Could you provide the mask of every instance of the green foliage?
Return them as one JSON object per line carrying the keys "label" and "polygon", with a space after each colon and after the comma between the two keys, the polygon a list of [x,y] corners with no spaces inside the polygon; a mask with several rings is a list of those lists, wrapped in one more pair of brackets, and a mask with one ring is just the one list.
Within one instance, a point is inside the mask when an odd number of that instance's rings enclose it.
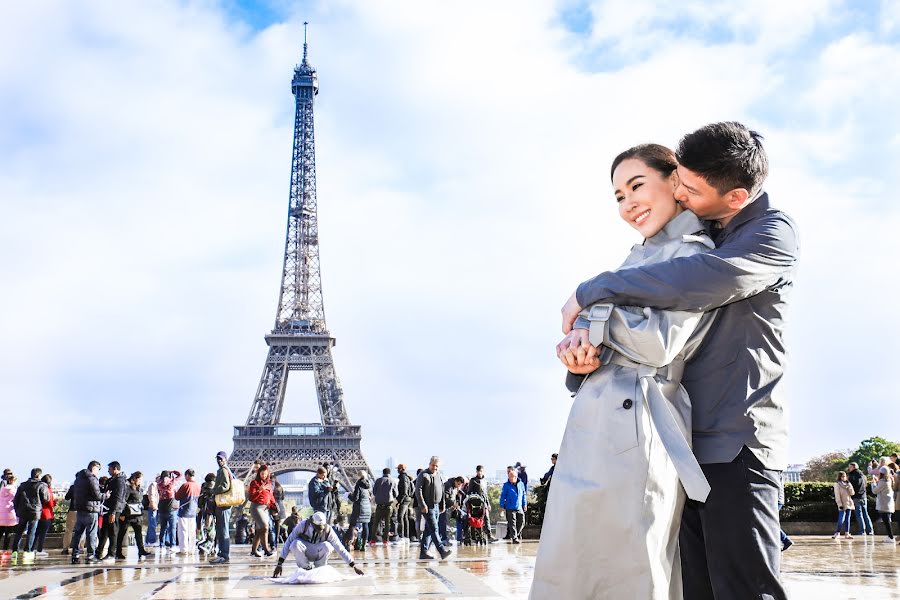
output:
{"label": "green foliage", "polygon": [[499,500],[502,489],[502,485],[489,485],[487,491],[490,509],[491,524],[498,523],[500,515]]}
{"label": "green foliage", "polygon": [[538,485],[533,487],[533,494],[530,495],[528,501],[528,509],[525,520],[526,525],[542,526],[546,505],[547,497],[549,490],[549,486],[545,485]]}
{"label": "green foliage", "polygon": [[785,505],[791,505],[828,501],[833,503],[834,495],[833,483],[821,482],[801,482],[799,483],[787,483],[784,485],[785,497]]}
{"label": "green foliage", "polygon": [[806,481],[835,482],[838,471],[846,471],[849,462],[848,453],[840,451],[833,451],[814,458],[809,461],[801,474],[802,479]]}
{"label": "green foliage", "polygon": [[888,456],[893,453],[900,453],[900,443],[890,441],[879,436],[875,436],[862,441],[856,451],[849,456],[848,462],[857,462],[861,469],[865,471],[867,465],[870,460],[874,459],[878,460],[883,456]]}
{"label": "green foliage", "polygon": [[54,509],[53,522],[50,531],[52,533],[64,533],[69,505],[69,501],[64,499],[63,497],[57,497]]}

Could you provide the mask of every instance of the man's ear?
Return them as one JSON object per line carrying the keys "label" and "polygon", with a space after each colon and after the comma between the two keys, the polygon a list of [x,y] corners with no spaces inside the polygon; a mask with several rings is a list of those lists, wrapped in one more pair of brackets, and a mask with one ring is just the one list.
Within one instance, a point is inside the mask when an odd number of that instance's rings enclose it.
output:
{"label": "man's ear", "polygon": [[736,188],[727,193],[727,200],[729,208],[733,210],[740,210],[745,206],[750,197],[749,191],[744,188]]}

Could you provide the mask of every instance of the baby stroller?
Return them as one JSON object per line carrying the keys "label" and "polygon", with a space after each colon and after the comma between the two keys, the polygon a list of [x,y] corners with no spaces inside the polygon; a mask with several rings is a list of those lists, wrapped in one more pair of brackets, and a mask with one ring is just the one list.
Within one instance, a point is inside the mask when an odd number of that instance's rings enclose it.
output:
{"label": "baby stroller", "polygon": [[484,498],[476,494],[471,494],[466,497],[463,504],[465,513],[469,516],[467,518],[465,539],[467,544],[482,545],[486,545],[486,537],[484,529],[485,525],[486,509]]}

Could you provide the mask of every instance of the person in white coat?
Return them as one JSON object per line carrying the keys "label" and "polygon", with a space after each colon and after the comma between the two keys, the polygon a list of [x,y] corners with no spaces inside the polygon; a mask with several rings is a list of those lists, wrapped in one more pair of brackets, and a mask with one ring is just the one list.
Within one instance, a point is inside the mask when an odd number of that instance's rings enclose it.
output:
{"label": "person in white coat", "polygon": [[874,474],[874,480],[871,487],[873,493],[876,497],[876,510],[885,526],[888,535],[884,541],[890,543],[896,543],[892,532],[891,517],[895,507],[894,490],[893,492],[894,482],[890,470],[886,467],[881,467],[878,473]]}
{"label": "person in white coat", "polygon": [[850,517],[855,507],[852,497],[854,493],[854,488],[850,483],[846,472],[840,471],[834,484],[834,496],[838,511],[838,516],[835,531],[831,539],[835,539],[841,536],[845,538],[852,539],[850,532],[849,534]]}
{"label": "person in white coat", "polygon": [[333,529],[328,525],[327,518],[324,512],[315,512],[312,516],[299,522],[284,543],[274,571],[273,577],[280,577],[282,573],[282,566],[289,552],[292,553],[299,569],[307,570],[325,566],[332,551],[336,551],[347,564],[359,575],[364,575],[363,570],[357,566]]}
{"label": "person in white coat", "polygon": [[[549,493],[530,595],[531,600],[572,600],[603,599],[680,600],[683,596],[677,537],[686,495],[700,502],[706,501],[710,488],[691,449],[691,403],[680,382],[684,364],[698,348],[713,319],[713,313],[682,312],[598,304],[585,309],[575,327],[590,328],[590,347],[573,350],[561,343],[557,353],[570,370],[567,385],[575,394]],[[674,152],[662,146],[650,143],[627,150],[614,160],[611,173],[620,216],[646,238],[633,249],[621,269],[709,251],[714,246],[698,217],[677,205],[673,194],[678,182]]]}

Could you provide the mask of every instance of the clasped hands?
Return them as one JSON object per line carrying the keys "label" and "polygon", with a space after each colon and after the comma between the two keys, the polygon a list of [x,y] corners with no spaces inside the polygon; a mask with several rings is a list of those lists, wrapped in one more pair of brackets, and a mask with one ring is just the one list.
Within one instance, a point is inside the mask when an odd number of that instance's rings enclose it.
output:
{"label": "clasped hands", "polygon": [[573,329],[574,324],[581,310],[574,292],[561,310],[563,322],[563,331],[566,335],[556,347],[557,356],[563,364],[571,373],[579,375],[586,375],[600,367],[599,349],[591,344],[589,338],[589,331],[585,329]]}

